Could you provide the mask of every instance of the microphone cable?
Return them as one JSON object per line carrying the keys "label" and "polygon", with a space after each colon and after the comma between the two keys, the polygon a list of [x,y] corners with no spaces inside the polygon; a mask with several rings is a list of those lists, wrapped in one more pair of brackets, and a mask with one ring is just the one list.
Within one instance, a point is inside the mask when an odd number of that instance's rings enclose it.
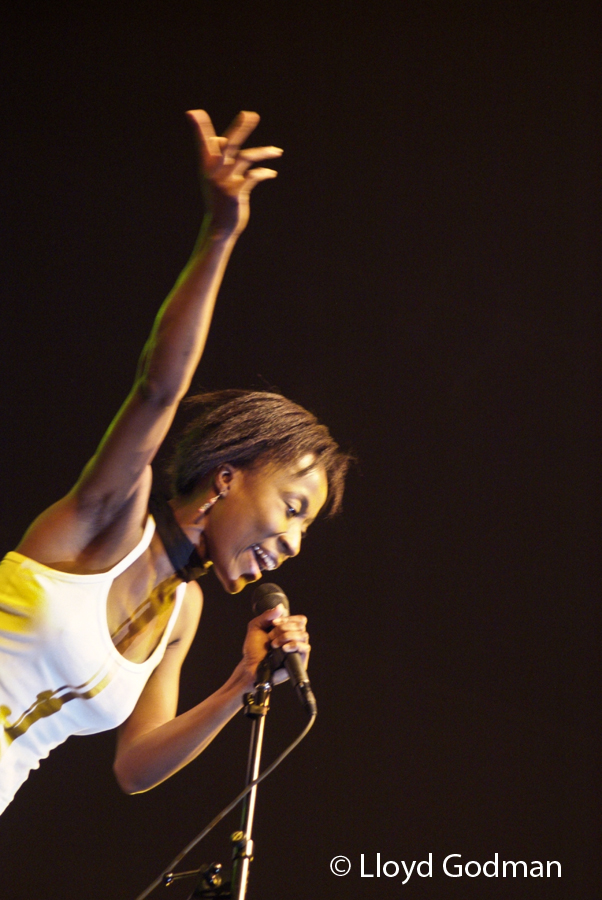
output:
{"label": "microphone cable", "polygon": [[[235,808],[254,787],[258,785],[279,766],[282,761],[296,748],[309,732],[313,725],[316,717],[314,712],[305,728],[291,744],[252,782],[245,787],[200,833],[195,836],[144,891],[137,896],[134,900],[145,900],[156,887],[163,883],[166,887],[171,881],[170,876],[173,870],[201,840],[205,838],[218,823],[231,811]],[[200,873],[200,869],[184,873],[180,875],[192,875]]]}

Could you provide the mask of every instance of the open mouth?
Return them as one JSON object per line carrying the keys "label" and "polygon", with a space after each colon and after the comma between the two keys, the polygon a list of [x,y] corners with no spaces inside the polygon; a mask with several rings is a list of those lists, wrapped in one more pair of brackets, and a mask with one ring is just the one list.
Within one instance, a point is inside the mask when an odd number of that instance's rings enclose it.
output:
{"label": "open mouth", "polygon": [[256,544],[251,547],[252,551],[257,561],[259,567],[261,571],[267,570],[269,571],[274,570],[277,566],[277,562],[272,555],[265,551],[261,546]]}

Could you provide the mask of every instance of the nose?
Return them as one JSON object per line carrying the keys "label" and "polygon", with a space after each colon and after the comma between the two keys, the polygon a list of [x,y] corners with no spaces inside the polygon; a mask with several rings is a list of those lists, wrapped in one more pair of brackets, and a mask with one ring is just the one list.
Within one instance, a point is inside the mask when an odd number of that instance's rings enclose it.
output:
{"label": "nose", "polygon": [[294,557],[299,554],[301,547],[301,540],[302,538],[301,531],[297,529],[290,529],[286,534],[280,535],[279,542],[282,550],[288,557]]}

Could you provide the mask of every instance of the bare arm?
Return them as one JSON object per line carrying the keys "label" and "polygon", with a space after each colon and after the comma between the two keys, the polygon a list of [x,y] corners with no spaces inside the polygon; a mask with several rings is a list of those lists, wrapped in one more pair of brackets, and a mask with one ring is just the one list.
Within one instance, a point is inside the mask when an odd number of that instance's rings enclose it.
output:
{"label": "bare arm", "polygon": [[[143,792],[159,784],[198,756],[221,729],[241,709],[244,695],[253,689],[256,666],[265,655],[268,643],[278,646],[287,645],[287,649],[298,649],[306,660],[309,650],[305,618],[299,615],[281,619],[283,607],[268,611],[250,622],[243,650],[243,658],[225,685],[198,705],[176,717],[180,668],[194,635],[200,613],[200,590],[194,582],[190,584],[183,609],[182,639],[169,647],[163,660],[149,680],[133,713],[120,729],[114,766],[115,775],[122,789],[128,793]],[[190,611],[196,606],[196,613]]]}
{"label": "bare arm", "polygon": [[199,110],[187,114],[196,123],[207,212],[196,247],[189,261],[160,310],[140,360],[136,380],[131,393],[78,484],[77,493],[85,502],[94,501],[114,509],[127,500],[161,443],[173,419],[177,405],[187,391],[204,349],[217,295],[228,260],[238,237],[248,222],[250,191],[258,182],[277,175],[272,169],[249,168],[254,161],[279,157],[281,151],[273,146],[243,150],[239,148],[260,120],[256,113],[241,113],[223,137],[217,137],[207,113]]}
{"label": "bare arm", "polygon": [[203,190],[207,212],[192,256],[160,310],[140,359],[132,390],[70,494],[36,520],[19,546],[21,552],[45,562],[77,558],[95,536],[103,531],[119,517],[133,520],[131,528],[122,522],[126,543],[138,539],[151,481],[149,466],[171,425],[179,402],[188,389],[203,352],[217,295],[229,257],[248,220],[250,192],[257,183],[275,176],[277,172],[266,168],[250,168],[254,162],[280,157],[281,151],[274,147],[239,149],[257,124],[259,115],[242,111],[223,137],[216,136],[209,116],[202,109],[188,113],[196,128],[200,155]]}

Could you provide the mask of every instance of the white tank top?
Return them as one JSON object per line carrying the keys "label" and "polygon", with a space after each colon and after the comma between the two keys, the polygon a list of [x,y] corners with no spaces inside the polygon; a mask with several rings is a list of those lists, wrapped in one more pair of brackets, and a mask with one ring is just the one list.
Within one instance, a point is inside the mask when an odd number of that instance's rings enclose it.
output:
{"label": "white tank top", "polygon": [[133,710],[148,679],[162,658],[180,609],[186,586],[184,582],[177,587],[174,609],[158,646],[144,663],[136,663],[125,659],[114,646],[107,623],[107,598],[113,580],[132,564],[147,548],[155,530],[154,520],[149,515],[141,542],[110,571],[99,574],[73,574],[55,570],[15,552],[8,553],[0,565],[0,814],[28,775],[51,750],[72,735],[90,734],[114,728],[123,722]]}

